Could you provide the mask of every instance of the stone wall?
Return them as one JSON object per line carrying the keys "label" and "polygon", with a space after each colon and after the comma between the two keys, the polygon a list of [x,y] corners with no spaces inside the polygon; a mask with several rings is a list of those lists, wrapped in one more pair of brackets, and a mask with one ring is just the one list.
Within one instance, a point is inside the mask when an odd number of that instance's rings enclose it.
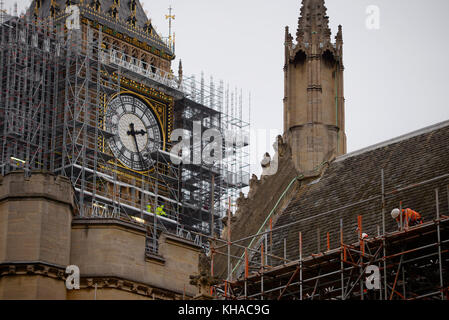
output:
{"label": "stone wall", "polygon": [[66,289],[63,281],[46,276],[34,275],[16,275],[14,276],[4,276],[0,277],[0,300],[15,300],[19,299],[24,300],[24,299],[29,300],[41,299],[48,300],[59,300],[66,299]]}
{"label": "stone wall", "polygon": [[[73,217],[74,207],[74,192],[70,182],[67,178],[40,172],[34,172],[28,177],[22,172],[14,172],[0,178],[0,299],[175,299],[190,298],[198,294],[198,288],[190,284],[189,276],[198,274],[200,248],[190,241],[171,235],[162,233],[159,239],[158,255],[146,253],[146,229],[141,225],[114,219],[83,219],[79,217]],[[65,270],[68,265],[77,265],[80,270],[80,290],[67,290],[65,283],[66,277]]]}
{"label": "stone wall", "polygon": [[[92,288],[96,282],[105,288],[123,288],[130,287],[130,291],[150,297],[155,290],[159,292],[159,296],[167,298],[175,298],[184,295],[192,296],[197,293],[197,289],[189,284],[189,276],[197,272],[200,248],[183,239],[166,234],[162,234],[159,240],[159,256],[145,254],[145,229],[133,224],[116,220],[106,220],[78,219],[73,222],[72,234],[71,263],[79,266],[82,279],[93,279],[90,286],[86,284],[85,288]],[[79,297],[80,292],[72,294]]]}
{"label": "stone wall", "polygon": [[10,266],[7,274],[1,273],[0,292],[0,299],[14,298],[39,299],[65,299],[65,283],[61,281],[55,281],[36,274],[30,271],[31,276],[17,275],[16,268],[20,265],[26,264],[32,266],[39,264],[51,265],[61,272],[70,262],[70,235],[73,207],[73,193],[70,183],[67,178],[46,174],[34,173],[28,178],[21,172],[15,172],[0,178],[0,264]]}

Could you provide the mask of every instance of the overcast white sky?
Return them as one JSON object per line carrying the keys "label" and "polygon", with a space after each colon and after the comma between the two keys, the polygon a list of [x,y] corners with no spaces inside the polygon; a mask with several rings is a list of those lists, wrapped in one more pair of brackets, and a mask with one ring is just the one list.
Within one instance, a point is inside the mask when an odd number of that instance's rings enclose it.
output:
{"label": "overcast white sky", "polygon": [[[449,0],[326,0],[333,38],[338,25],[343,25],[345,75],[346,129],[349,152],[449,119],[448,87],[449,65],[448,53],[449,49],[447,21],[449,10]],[[188,74],[204,72],[206,76],[213,75],[215,79],[221,79],[252,94],[252,128],[282,130],[283,69],[283,52],[284,26],[289,25],[292,35],[296,33],[301,0],[157,0],[140,0],[160,34],[168,35],[168,24],[165,18],[170,4],[174,7],[177,58],[172,68],[176,73],[179,57],[183,62],[184,72]],[[380,9],[380,30],[369,30],[365,27],[366,9],[370,5],[377,5]],[[29,0],[19,0],[19,12],[29,4]],[[12,8],[14,1],[4,0],[6,9]]]}

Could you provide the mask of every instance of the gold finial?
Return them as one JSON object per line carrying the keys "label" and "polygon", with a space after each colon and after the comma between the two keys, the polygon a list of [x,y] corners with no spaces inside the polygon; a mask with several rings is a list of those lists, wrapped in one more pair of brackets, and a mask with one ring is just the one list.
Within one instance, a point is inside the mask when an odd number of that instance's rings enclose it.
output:
{"label": "gold finial", "polygon": [[172,36],[171,32],[172,24],[172,20],[175,20],[175,15],[172,14],[173,7],[172,9],[171,5],[168,9],[169,10],[169,14],[164,16],[166,17],[165,18],[169,20],[169,43],[171,42]]}

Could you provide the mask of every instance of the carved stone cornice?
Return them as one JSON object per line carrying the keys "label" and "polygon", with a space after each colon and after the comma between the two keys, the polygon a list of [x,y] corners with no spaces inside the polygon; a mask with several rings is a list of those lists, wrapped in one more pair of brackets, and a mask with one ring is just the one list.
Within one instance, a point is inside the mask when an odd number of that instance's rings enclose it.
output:
{"label": "carved stone cornice", "polygon": [[[97,288],[97,290],[102,289],[116,289],[129,292],[135,294],[148,297],[152,299],[165,300],[183,300],[183,293],[179,292],[175,292],[165,289],[129,280],[116,277],[98,277],[82,276],[80,279],[80,290],[87,289],[93,289]],[[193,297],[185,296],[186,299],[190,299]]]}
{"label": "carved stone cornice", "polygon": [[65,272],[66,266],[60,266],[40,261],[24,261],[22,262],[4,262],[0,263],[0,277],[6,276],[25,275],[40,275],[45,276],[56,279],[64,280],[66,279]]}
{"label": "carved stone cornice", "polygon": [[[98,276],[80,275],[80,290],[87,289],[94,289],[96,284],[97,289],[116,289],[129,292],[154,299],[173,300],[182,300],[184,294],[181,292],[176,292],[169,290],[134,281],[111,276]],[[0,277],[13,276],[43,276],[63,281],[65,281],[67,277],[65,273],[66,267],[51,264],[39,261],[24,261],[22,262],[6,262],[0,263]],[[191,299],[191,296],[185,296],[186,299]]]}

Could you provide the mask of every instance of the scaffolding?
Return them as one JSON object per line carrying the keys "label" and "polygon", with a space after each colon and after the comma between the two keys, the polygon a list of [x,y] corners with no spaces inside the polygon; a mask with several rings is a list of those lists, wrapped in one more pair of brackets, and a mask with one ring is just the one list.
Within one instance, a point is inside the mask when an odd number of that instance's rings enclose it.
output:
{"label": "scaffolding", "polygon": [[[220,234],[222,227],[222,219],[227,212],[229,198],[234,204],[241,190],[249,185],[249,123],[242,120],[242,94],[229,97],[229,90],[225,91],[223,81],[216,87],[211,77],[209,86],[205,84],[204,74],[201,74],[201,81],[197,82],[194,76],[183,79],[182,88],[187,97],[177,102],[184,107],[175,108],[175,126],[193,132],[193,141],[190,151],[192,158],[203,153],[208,142],[207,139],[200,139],[204,134],[211,130],[222,134],[221,152],[223,160],[206,165],[197,161],[192,161],[188,164],[183,164],[183,200],[190,212],[189,216],[202,224],[198,229],[203,233],[213,235]],[[236,109],[230,110],[231,104]],[[209,228],[214,224],[214,231]]]}
{"label": "scaffolding", "polygon": [[[224,256],[228,261],[227,268],[228,278],[218,285],[211,288],[211,293],[218,299],[242,300],[246,299],[277,300],[285,299],[300,300],[442,300],[449,299],[449,217],[449,212],[444,216],[442,207],[449,208],[449,173],[387,192],[384,183],[384,173],[382,169],[381,173],[382,189],[378,197],[371,198],[307,218],[273,228],[271,221],[264,231],[237,240],[211,239],[212,276],[214,272],[214,257],[218,255]],[[317,230],[316,253],[304,253],[303,231],[299,231],[297,235],[298,257],[289,257],[285,239],[280,238],[288,228],[307,219],[316,219],[320,216],[346,210],[363,202],[367,202],[377,201],[382,209],[379,224],[375,225],[363,226],[362,216],[356,216],[356,232],[350,229],[352,234],[346,234],[348,229],[340,218],[338,234],[324,233],[324,245],[320,235],[323,231]],[[386,206],[403,191],[426,193],[425,197],[434,197],[431,207],[423,208],[425,223],[410,227],[407,221],[400,220],[395,231],[387,230],[393,226],[386,222]],[[273,241],[276,237],[283,245],[283,256],[277,256],[272,253]],[[231,254],[231,248],[239,248],[242,255]],[[248,241],[254,239],[255,245],[247,246]],[[369,287],[366,282],[373,284],[376,280],[378,285]],[[423,190],[430,183],[434,189]],[[338,239],[338,243],[332,243],[330,239]],[[402,209],[402,201],[396,204]],[[441,197],[445,192],[448,198]]]}
{"label": "scaffolding", "polygon": [[[191,231],[212,233],[214,224],[216,234],[221,232],[221,219],[224,214],[222,203],[230,198],[235,201],[239,190],[248,185],[249,176],[248,165],[244,164],[248,144],[233,144],[231,155],[210,168],[201,163],[195,167],[172,163],[173,156],[170,152],[172,145],[168,140],[150,155],[155,165],[146,172],[136,172],[123,167],[115,158],[107,143],[113,136],[105,126],[106,108],[109,97],[120,93],[124,82],[129,84],[138,83],[174,98],[175,125],[189,126],[198,119],[202,124],[202,132],[213,126],[219,129],[230,126],[239,136],[247,135],[248,123],[236,118],[236,112],[230,115],[223,114],[223,90],[215,87],[212,81],[210,86],[204,85],[204,78],[198,83],[193,77],[182,79],[123,52],[113,43],[106,42],[101,31],[84,24],[81,30],[66,30],[63,24],[55,24],[26,15],[21,18],[14,18],[0,25],[1,44],[0,53],[0,139],[1,145],[0,166],[2,175],[15,170],[23,170],[26,176],[37,170],[69,177],[76,192],[76,214],[82,217],[121,219],[148,227],[148,252],[157,254],[157,240],[161,231],[174,233],[187,238],[191,237]],[[236,161],[230,172],[227,164]],[[195,115],[189,118],[189,112]]]}
{"label": "scaffolding", "polygon": [[6,11],[4,9],[4,1],[2,0],[0,0],[0,23],[2,23],[6,20],[5,17]]}

